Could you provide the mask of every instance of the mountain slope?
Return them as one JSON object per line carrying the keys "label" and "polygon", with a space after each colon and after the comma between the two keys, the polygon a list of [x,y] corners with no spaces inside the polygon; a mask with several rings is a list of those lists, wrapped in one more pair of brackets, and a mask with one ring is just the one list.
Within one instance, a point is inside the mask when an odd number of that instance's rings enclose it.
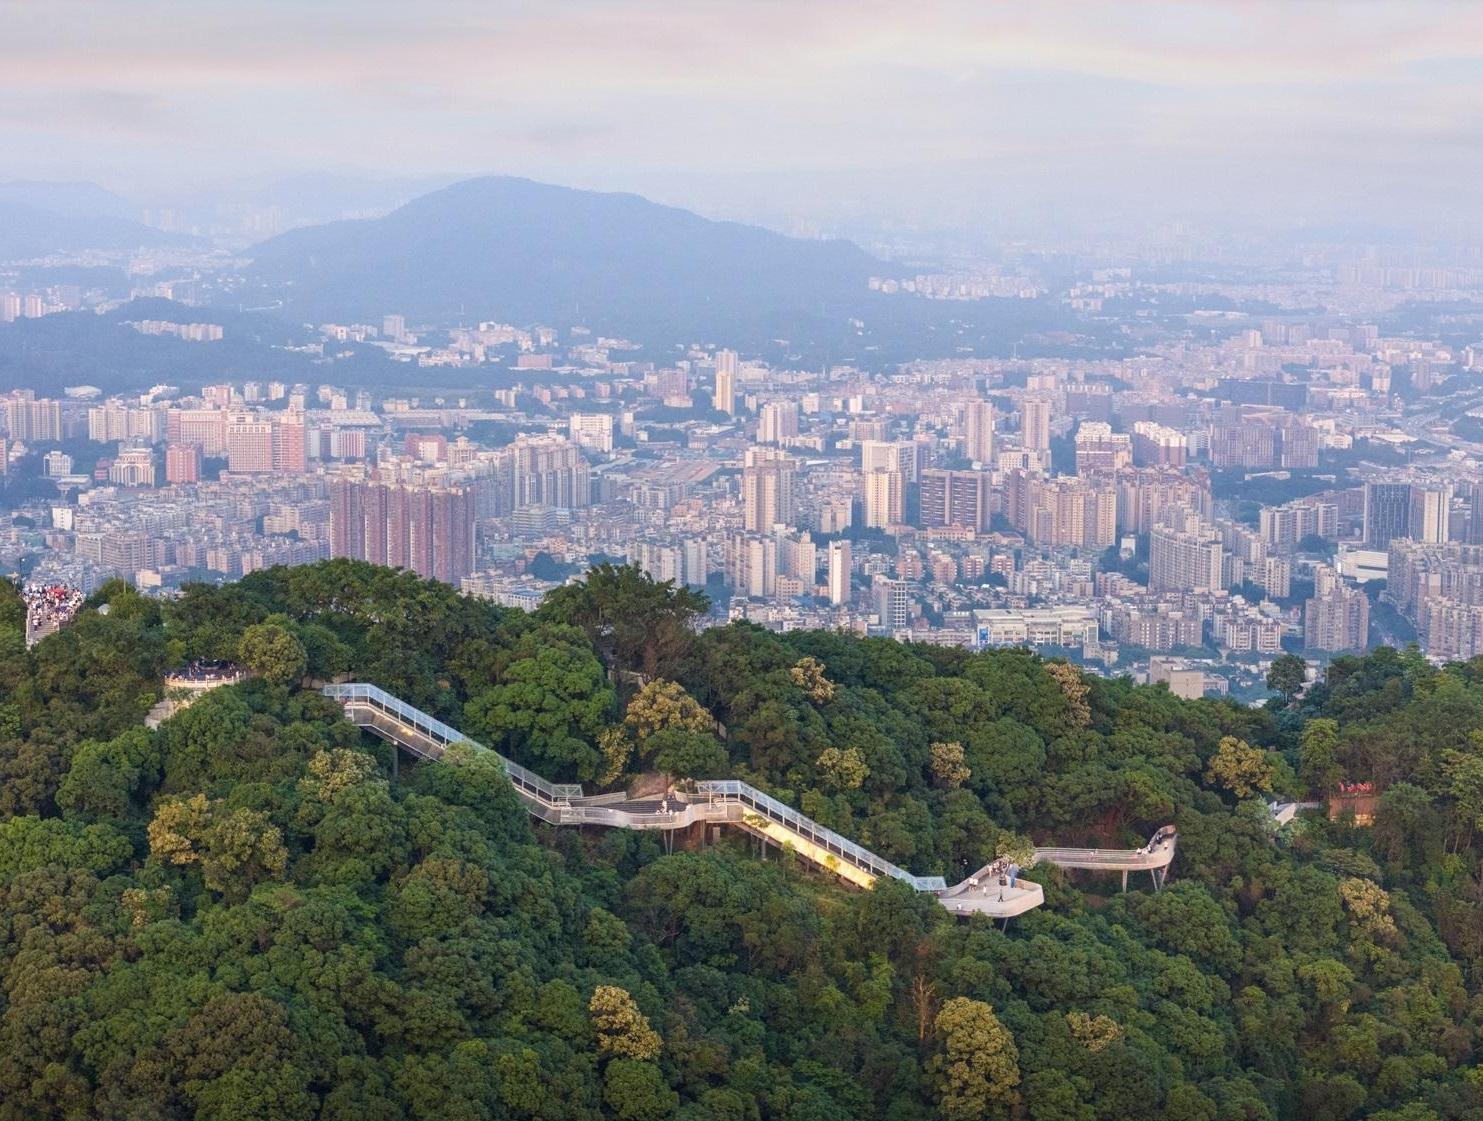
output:
{"label": "mountain slope", "polygon": [[189,244],[197,240],[188,236],[167,233],[128,219],[105,215],[63,214],[0,197],[0,259],[11,259],[90,250],[125,252],[137,249]]}
{"label": "mountain slope", "polygon": [[67,217],[103,217],[129,219],[136,210],[127,200],[92,182],[71,182],[24,180],[0,181],[0,206],[21,205]]}
{"label": "mountain slope", "polygon": [[493,318],[517,322],[582,323],[603,331],[673,339],[764,327],[796,315],[835,317],[866,294],[866,279],[884,266],[849,242],[804,241],[736,223],[716,222],[631,195],[578,191],[511,177],[469,180],[416,199],[378,220],[340,222],[293,231],[259,245],[252,253],[256,279],[284,294],[293,311],[368,317],[398,310],[416,319]]}

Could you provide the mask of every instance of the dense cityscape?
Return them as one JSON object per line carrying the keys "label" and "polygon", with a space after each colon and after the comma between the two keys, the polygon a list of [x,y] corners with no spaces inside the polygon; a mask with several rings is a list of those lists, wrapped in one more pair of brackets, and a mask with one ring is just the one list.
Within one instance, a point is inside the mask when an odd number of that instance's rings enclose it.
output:
{"label": "dense cityscape", "polygon": [[0,4],[0,1121],[1483,1121],[1483,192],[1483,7],[1439,0],[1043,0],[1039,3],[629,0]]}
{"label": "dense cityscape", "polygon": [[[405,568],[506,605],[528,608],[600,557],[634,563],[654,578],[710,590],[713,623],[743,618],[774,630],[826,628],[973,648],[1021,644],[1071,656],[1090,669],[1164,682],[1183,695],[1261,696],[1266,665],[1286,650],[1319,664],[1335,654],[1412,641],[1439,662],[1483,654],[1483,517],[1473,515],[1480,479],[1483,347],[1381,326],[1424,297],[1478,306],[1483,270],[1381,264],[1389,255],[1371,252],[1372,265],[1334,264],[1261,290],[1261,311],[1234,310],[1256,298],[1237,284],[1163,285],[1140,282],[1144,264],[1098,269],[1055,295],[1092,329],[1137,330],[1142,342],[1120,358],[932,358],[871,372],[853,367],[783,368],[725,347],[692,346],[662,365],[625,340],[594,336],[580,324],[424,326],[391,311],[374,324],[317,324],[315,349],[332,378],[336,347],[352,339],[420,372],[445,366],[468,388],[449,393],[272,380],[154,388],[110,397],[81,384],[53,398],[17,390],[4,399],[8,470],[49,480],[17,505],[0,557],[11,570],[92,590],[115,575],[162,596],[193,580],[226,581],[269,566],[346,556]],[[6,319],[88,304],[87,292],[50,290],[0,296]],[[224,329],[204,322],[130,324],[212,345]],[[1143,327],[1146,309],[1177,298],[1193,310]]]}

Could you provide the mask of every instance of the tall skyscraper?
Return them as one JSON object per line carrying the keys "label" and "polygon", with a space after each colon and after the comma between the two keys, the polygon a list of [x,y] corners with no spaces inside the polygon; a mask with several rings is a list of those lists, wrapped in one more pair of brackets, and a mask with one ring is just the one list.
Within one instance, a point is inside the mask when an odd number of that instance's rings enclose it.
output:
{"label": "tall skyscraper", "polygon": [[1483,544],[1483,481],[1475,481],[1471,487],[1471,500],[1468,524],[1468,543]]}
{"label": "tall skyscraper", "polygon": [[830,543],[828,550],[828,584],[830,603],[835,606],[847,606],[851,598],[851,569],[852,565],[851,544],[846,540],[837,540]]}
{"label": "tall skyscraper", "polygon": [[994,410],[992,404],[985,400],[968,401],[965,411],[965,456],[975,464],[990,465],[994,462]]}
{"label": "tall skyscraper", "polygon": [[1366,546],[1373,549],[1386,549],[1393,539],[1407,536],[1411,526],[1410,507],[1412,488],[1406,483],[1366,482],[1364,494],[1364,538]]}
{"label": "tall skyscraper", "polygon": [[715,389],[713,397],[713,408],[730,415],[735,415],[735,382],[738,371],[738,356],[736,350],[722,349],[717,351],[715,358]]}
{"label": "tall skyscraper", "polygon": [[1027,396],[1021,400],[1022,428],[1022,444],[1026,449],[1047,450],[1050,446],[1050,425],[1053,406],[1053,402],[1049,397],[1039,396]]}

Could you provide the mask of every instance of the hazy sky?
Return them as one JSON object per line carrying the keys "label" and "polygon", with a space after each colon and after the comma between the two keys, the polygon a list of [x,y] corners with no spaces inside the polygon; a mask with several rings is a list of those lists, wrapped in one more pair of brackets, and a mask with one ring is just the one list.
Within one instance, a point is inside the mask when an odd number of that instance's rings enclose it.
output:
{"label": "hazy sky", "polygon": [[916,203],[921,212],[986,204],[1222,208],[1312,219],[1479,214],[1483,201],[1483,2],[1204,3],[797,0],[383,2],[379,0],[0,0],[0,178],[89,178],[123,189],[348,167],[390,172],[499,171],[588,186],[639,186],[655,194],[708,194],[714,206],[787,206],[794,191],[804,209]]}

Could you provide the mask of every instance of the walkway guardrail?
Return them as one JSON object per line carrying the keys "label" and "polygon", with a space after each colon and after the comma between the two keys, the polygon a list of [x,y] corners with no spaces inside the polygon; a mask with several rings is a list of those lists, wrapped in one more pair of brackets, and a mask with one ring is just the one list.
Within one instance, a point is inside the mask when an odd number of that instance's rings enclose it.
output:
{"label": "walkway guardrail", "polygon": [[874,875],[899,879],[923,891],[936,891],[945,888],[944,878],[916,876],[834,831],[822,826],[771,796],[740,780],[708,780],[695,783],[700,796],[719,796],[732,799],[804,837],[833,855],[849,861],[857,867]]}
{"label": "walkway guardrail", "polygon": [[322,693],[346,706],[361,705],[386,714],[413,731],[421,734],[437,747],[438,752],[456,743],[466,742],[494,754],[509,775],[517,790],[549,803],[563,803],[582,796],[582,787],[577,784],[555,784],[474,740],[443,722],[408,704],[377,686],[363,683],[324,686]]}
{"label": "walkway guardrail", "polygon": [[[838,860],[866,875],[853,881],[867,883],[873,878],[890,877],[936,897],[952,911],[982,913],[1007,919],[1043,903],[1041,886],[1027,881],[1006,889],[975,876],[949,889],[943,876],[917,876],[741,780],[705,780],[694,783],[694,798],[616,801],[610,796],[586,797],[580,784],[555,784],[376,686],[365,683],[325,685],[322,694],[340,703],[352,719],[387,739],[426,759],[439,760],[447,746],[469,743],[497,758],[534,816],[556,825],[596,825],[634,829],[676,830],[700,823],[721,823],[745,826],[761,833],[769,822],[800,842],[799,852],[839,873]],[[1135,869],[1152,871],[1156,888],[1161,884],[1157,873],[1173,860],[1174,836],[1172,827],[1164,827],[1144,849],[1130,851],[1065,848],[1037,848],[1036,859],[1066,867],[1120,869]],[[762,819],[748,824],[749,812]],[[979,876],[999,865],[993,861]]]}

